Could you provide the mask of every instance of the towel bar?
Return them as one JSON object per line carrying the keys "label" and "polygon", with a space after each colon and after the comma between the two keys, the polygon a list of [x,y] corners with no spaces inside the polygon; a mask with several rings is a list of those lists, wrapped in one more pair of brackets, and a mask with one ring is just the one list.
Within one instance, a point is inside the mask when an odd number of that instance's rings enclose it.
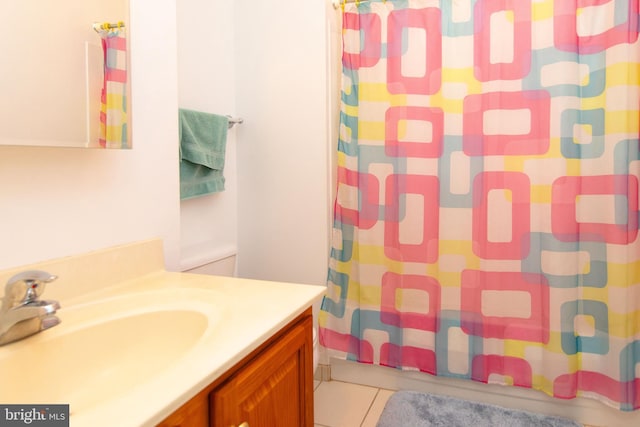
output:
{"label": "towel bar", "polygon": [[229,120],[228,121],[228,128],[230,129],[237,124],[242,124],[244,120],[242,119],[244,118],[234,117],[228,115],[226,116]]}

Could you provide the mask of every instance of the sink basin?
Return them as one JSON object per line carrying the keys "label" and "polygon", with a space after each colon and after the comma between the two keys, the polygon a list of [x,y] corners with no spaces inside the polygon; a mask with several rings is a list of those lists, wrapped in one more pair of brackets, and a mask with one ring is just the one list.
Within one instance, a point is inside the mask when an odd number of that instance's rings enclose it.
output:
{"label": "sink basin", "polygon": [[196,347],[204,335],[220,322],[221,314],[213,305],[201,303],[196,290],[191,293],[182,290],[170,292],[149,292],[123,296],[61,309],[58,314],[62,321],[60,325],[18,342],[0,348],[0,402],[7,404],[13,403],[70,404],[71,414],[78,413],[124,393],[147,382],[172,366]]}

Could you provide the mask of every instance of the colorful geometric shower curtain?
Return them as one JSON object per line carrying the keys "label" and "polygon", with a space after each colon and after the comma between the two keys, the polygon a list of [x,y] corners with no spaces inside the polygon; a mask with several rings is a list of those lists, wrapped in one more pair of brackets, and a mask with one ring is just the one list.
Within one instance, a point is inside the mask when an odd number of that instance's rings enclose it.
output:
{"label": "colorful geometric shower curtain", "polygon": [[125,28],[121,23],[112,29],[107,23],[98,32],[102,40],[104,59],[103,87],[101,93],[100,128],[99,145],[104,148],[128,148],[127,85],[127,46]]}
{"label": "colorful geometric shower curtain", "polygon": [[343,6],[343,67],[338,155],[338,183],[328,287],[320,315],[320,338],[330,355],[354,361],[471,380],[533,388],[559,398],[592,397],[625,411],[640,409],[640,292],[639,189],[640,57],[638,0],[383,0],[349,3]]}

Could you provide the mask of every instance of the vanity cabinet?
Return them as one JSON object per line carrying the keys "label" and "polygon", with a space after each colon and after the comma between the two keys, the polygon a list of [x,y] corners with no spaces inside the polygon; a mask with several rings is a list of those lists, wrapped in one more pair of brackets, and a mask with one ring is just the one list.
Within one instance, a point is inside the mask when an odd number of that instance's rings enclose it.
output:
{"label": "vanity cabinet", "polygon": [[160,427],[198,427],[202,426],[223,427],[313,427],[313,369],[312,312],[309,308],[232,368],[159,424]]}

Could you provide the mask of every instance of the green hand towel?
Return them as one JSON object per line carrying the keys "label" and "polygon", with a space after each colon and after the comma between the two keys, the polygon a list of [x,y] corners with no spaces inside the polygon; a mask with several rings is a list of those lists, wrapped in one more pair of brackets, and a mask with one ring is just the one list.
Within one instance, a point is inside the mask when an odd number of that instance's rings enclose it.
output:
{"label": "green hand towel", "polygon": [[223,174],[225,159],[228,118],[224,116],[185,109],[179,109],[180,165],[180,199],[187,199],[215,192],[223,191],[225,180]]}

